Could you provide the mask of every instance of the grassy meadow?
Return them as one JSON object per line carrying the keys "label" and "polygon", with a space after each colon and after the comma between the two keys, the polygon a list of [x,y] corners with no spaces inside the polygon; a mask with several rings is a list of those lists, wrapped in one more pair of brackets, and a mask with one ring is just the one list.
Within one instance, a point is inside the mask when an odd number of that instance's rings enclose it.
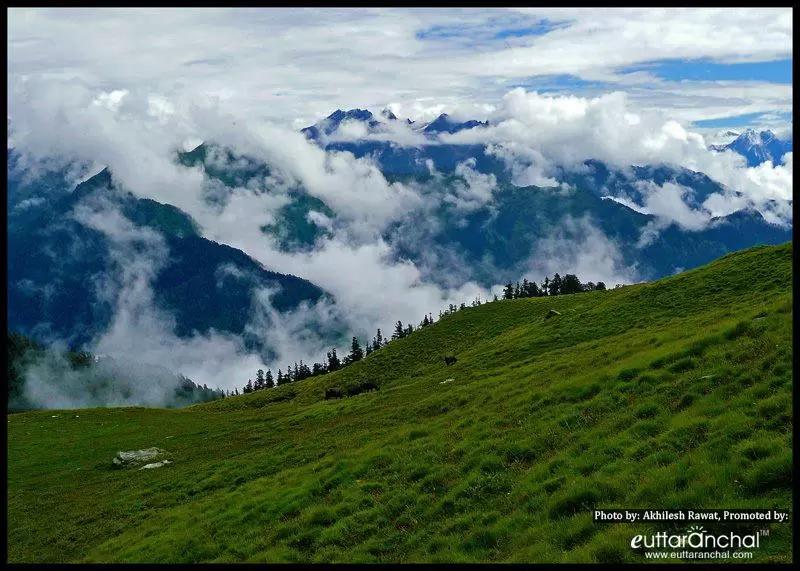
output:
{"label": "grassy meadow", "polygon": [[[645,559],[628,545],[633,534],[670,529],[664,524],[593,524],[592,508],[792,508],[792,246],[788,244],[729,254],[707,266],[655,282],[601,292],[495,302],[463,310],[391,344],[344,370],[280,387],[177,410],[135,408],[41,411],[8,415],[8,561],[13,562],[637,562]],[[792,524],[773,524],[751,562],[792,562]],[[173,464],[155,470],[113,469],[111,461],[117,451],[153,447],[165,448]],[[335,400],[323,400],[325,389],[373,381],[381,390]],[[445,367],[444,354],[455,354],[459,362]],[[562,314],[545,318],[551,308]]]}

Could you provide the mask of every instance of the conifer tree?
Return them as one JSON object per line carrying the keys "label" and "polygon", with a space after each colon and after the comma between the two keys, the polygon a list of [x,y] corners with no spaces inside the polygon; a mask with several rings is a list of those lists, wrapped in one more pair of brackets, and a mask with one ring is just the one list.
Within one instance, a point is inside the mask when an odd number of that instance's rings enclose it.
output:
{"label": "conifer tree", "polygon": [[405,330],[403,329],[402,322],[398,320],[395,327],[395,331],[392,338],[395,339],[399,339],[404,337],[405,335]]}
{"label": "conifer tree", "polygon": [[271,369],[267,371],[265,379],[265,387],[268,388],[273,388],[275,385],[274,378],[273,380],[273,376]]}
{"label": "conifer tree", "polygon": [[362,359],[364,355],[363,351],[357,338],[355,335],[352,339],[351,348],[351,352],[349,356],[349,362],[356,362]]}
{"label": "conifer tree", "polygon": [[265,388],[265,380],[264,373],[263,369],[258,369],[257,372],[256,379],[254,385],[254,390],[260,390]]}
{"label": "conifer tree", "polygon": [[504,300],[513,299],[514,293],[513,284],[509,281],[504,288],[503,297]]}
{"label": "conifer tree", "polygon": [[328,362],[328,366],[327,368],[328,372],[333,372],[339,369],[341,365],[341,363],[336,353],[336,349],[332,347],[332,350],[327,353]]}

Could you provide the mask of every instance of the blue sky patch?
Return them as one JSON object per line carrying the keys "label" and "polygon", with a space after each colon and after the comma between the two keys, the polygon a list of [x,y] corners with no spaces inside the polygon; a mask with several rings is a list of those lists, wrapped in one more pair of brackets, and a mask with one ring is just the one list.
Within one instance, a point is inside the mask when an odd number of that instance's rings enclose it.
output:
{"label": "blue sky patch", "polygon": [[792,84],[792,59],[781,59],[772,61],[739,63],[730,64],[713,62],[709,60],[665,60],[649,64],[633,66],[622,70],[623,72],[646,71],[667,81],[759,81],[786,84]]}
{"label": "blue sky patch", "polygon": [[554,22],[544,19],[532,25],[521,27],[510,27],[497,32],[494,36],[495,39],[503,39],[511,37],[517,38],[531,36],[541,36],[553,30],[568,25],[564,22]]}
{"label": "blue sky patch", "polygon": [[491,18],[486,22],[480,25],[470,24],[447,24],[435,25],[416,31],[415,38],[422,40],[444,41],[451,40],[477,40],[502,45],[503,41],[520,40],[529,37],[542,36],[555,29],[562,28],[570,24],[566,21],[553,21],[545,19],[516,18],[512,21],[507,18]]}
{"label": "blue sky patch", "polygon": [[469,34],[470,30],[461,26],[457,26],[437,25],[423,30],[417,31],[415,35],[417,39],[424,40],[440,40],[461,37]]}
{"label": "blue sky patch", "polygon": [[758,113],[750,113],[715,119],[694,121],[694,123],[697,127],[706,128],[746,127],[750,126],[758,122],[759,119],[765,115],[778,116],[785,118],[787,123],[792,120],[792,113]]}
{"label": "blue sky patch", "polygon": [[606,82],[594,81],[585,80],[577,76],[566,74],[560,74],[558,75],[544,75],[531,77],[523,81],[519,81],[506,85],[510,89],[521,87],[529,91],[535,90],[541,93],[568,91],[574,91],[588,89],[613,89],[613,85]]}

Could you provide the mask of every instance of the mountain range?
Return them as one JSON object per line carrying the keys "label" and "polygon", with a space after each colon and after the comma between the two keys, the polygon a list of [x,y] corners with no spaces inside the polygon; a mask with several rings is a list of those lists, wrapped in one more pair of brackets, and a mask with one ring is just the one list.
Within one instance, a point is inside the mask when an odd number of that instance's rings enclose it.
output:
{"label": "mountain range", "polygon": [[[343,151],[374,161],[388,181],[414,185],[427,206],[390,223],[381,233],[395,261],[408,260],[418,265],[424,279],[447,286],[454,276],[488,287],[521,277],[540,246],[556,234],[564,241],[592,244],[595,228],[618,248],[620,267],[632,269],[639,280],[654,279],[706,263],[726,253],[757,244],[779,244],[791,239],[791,228],[769,223],[757,209],[749,206],[693,230],[664,220],[645,209],[649,185],[672,183],[685,190],[684,203],[698,210],[709,196],[727,190],[705,174],[669,164],[635,165],[623,170],[594,159],[554,174],[558,187],[516,186],[507,164],[480,144],[441,143],[438,135],[488,127],[488,121],[456,121],[445,113],[425,125],[399,118],[387,108],[377,117],[367,110],[337,111],[301,132],[327,151]],[[174,206],[134,196],[119,185],[107,168],[70,189],[66,168],[33,173],[21,167],[15,150],[8,149],[9,327],[39,338],[62,338],[80,346],[107,329],[115,311],[113,300],[98,294],[106,276],[117,268],[110,237],[75,216],[75,206],[99,200],[112,204],[133,227],[153,230],[162,236],[169,256],[155,274],[152,285],[156,304],[174,317],[176,334],[184,337],[213,330],[243,336],[247,349],[260,350],[260,341],[246,330],[254,292],[266,287],[277,291],[271,301],[278,312],[291,311],[303,303],[312,304],[331,297],[318,285],[287,273],[287,268],[266,268],[241,251],[205,238],[193,219]],[[299,184],[280,189],[263,184],[278,167],[208,141],[189,151],[177,152],[175,161],[186,168],[200,167],[214,184],[204,197],[211,203],[225,204],[234,188],[258,188],[257,192],[283,194],[289,201],[277,211],[274,223],[260,228],[285,252],[310,251],[330,235],[330,227],[314,222],[314,212],[337,224],[337,209]],[[757,138],[748,130],[724,148],[745,154],[749,163],[781,157],[792,145],[762,132]],[[389,132],[395,122],[424,136],[426,142],[412,147],[368,135]],[[470,172],[479,174],[491,188],[489,199],[474,199]],[[348,140],[335,137],[345,122],[359,123],[366,136]],[[329,332],[340,340],[344,331]]]}

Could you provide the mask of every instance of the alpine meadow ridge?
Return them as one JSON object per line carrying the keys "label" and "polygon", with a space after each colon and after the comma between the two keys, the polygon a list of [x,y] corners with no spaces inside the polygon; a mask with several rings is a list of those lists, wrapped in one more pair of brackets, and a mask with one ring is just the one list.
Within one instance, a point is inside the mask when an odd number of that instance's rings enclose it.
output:
{"label": "alpine meadow ridge", "polygon": [[[792,246],[787,244],[735,252],[703,267],[651,283],[580,294],[493,302],[462,310],[389,345],[342,370],[272,389],[179,409],[121,408],[24,412],[8,415],[8,485],[9,561],[84,562],[643,562],[644,556],[628,547],[632,534],[662,530],[663,524],[593,524],[593,508],[792,508]],[[119,449],[163,448],[172,463],[157,470],[117,469],[109,461]],[[774,524],[751,562],[791,562],[792,526]],[[354,396],[325,401],[325,391],[369,382],[379,389]],[[446,351],[459,357],[450,367],[442,359]]]}

